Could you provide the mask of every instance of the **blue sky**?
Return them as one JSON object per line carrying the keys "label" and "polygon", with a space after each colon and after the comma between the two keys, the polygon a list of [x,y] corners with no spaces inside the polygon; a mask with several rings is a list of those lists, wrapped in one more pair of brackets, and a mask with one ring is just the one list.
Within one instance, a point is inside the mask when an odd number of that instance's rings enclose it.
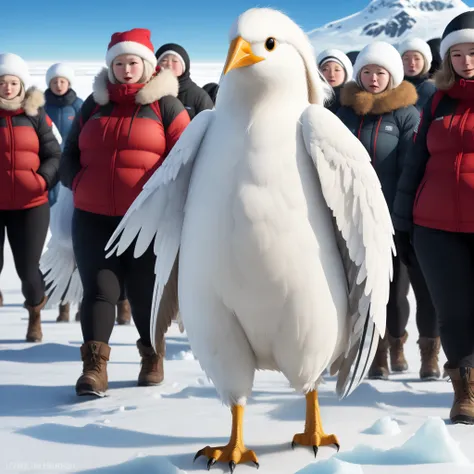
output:
{"label": "blue sky", "polygon": [[[0,52],[13,52],[29,60],[49,60],[90,61],[103,60],[111,33],[137,27],[149,28],[152,32],[152,40],[156,50],[164,42],[174,42],[184,45],[193,61],[214,60],[222,61],[226,55],[228,29],[237,16],[250,7],[274,7],[282,10],[290,16],[305,30],[310,30],[328,22],[359,11],[368,4],[370,0],[276,0],[260,3],[256,0],[113,0],[47,0],[41,3],[36,0],[7,1],[8,6],[2,9],[2,26],[0,30]],[[464,2],[474,7],[474,0]]]}

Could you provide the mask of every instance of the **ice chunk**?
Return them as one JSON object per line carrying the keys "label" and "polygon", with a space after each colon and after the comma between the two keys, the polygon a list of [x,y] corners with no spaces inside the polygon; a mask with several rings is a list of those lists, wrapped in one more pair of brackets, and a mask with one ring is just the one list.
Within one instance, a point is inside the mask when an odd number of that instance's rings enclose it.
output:
{"label": "ice chunk", "polygon": [[334,458],[334,457],[327,460],[320,461],[312,463],[300,470],[295,474],[364,474],[361,466],[355,464],[351,464]]}
{"label": "ice chunk", "polygon": [[172,360],[195,360],[194,353],[193,355],[192,351],[180,351],[172,357]]}
{"label": "ice chunk", "polygon": [[385,451],[362,445],[356,446],[352,451],[335,455],[339,459],[356,464],[389,465],[427,464],[438,463],[452,463],[460,465],[469,465],[470,461],[461,450],[458,444],[451,436],[445,424],[441,418],[436,417],[434,418],[429,418],[402,446],[393,448]]}
{"label": "ice chunk", "polygon": [[389,415],[385,417],[381,418],[374,423],[371,427],[362,432],[366,434],[383,435],[396,435],[401,433],[401,431],[397,421],[393,420]]}

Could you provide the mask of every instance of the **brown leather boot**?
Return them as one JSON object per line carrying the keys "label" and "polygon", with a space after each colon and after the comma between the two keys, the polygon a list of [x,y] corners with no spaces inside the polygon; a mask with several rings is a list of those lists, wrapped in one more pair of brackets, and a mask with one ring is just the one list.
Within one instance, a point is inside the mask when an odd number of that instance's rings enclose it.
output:
{"label": "brown leather boot", "polygon": [[70,316],[70,305],[68,302],[67,304],[59,306],[59,314],[56,320],[56,322],[69,322]]}
{"label": "brown leather boot", "polygon": [[163,365],[164,353],[164,342],[163,345],[163,350],[159,355],[155,353],[154,349],[143,345],[140,338],[137,342],[137,347],[141,357],[141,368],[138,379],[138,386],[153,386],[161,384],[164,379],[164,369]]}
{"label": "brown leather boot", "polygon": [[77,313],[76,311],[75,320],[76,322],[80,322],[81,318],[80,317],[81,305],[79,302]]}
{"label": "brown leather boot", "polygon": [[47,300],[47,296],[44,296],[42,301],[37,305],[33,307],[28,306],[25,301],[24,307],[28,310],[29,314],[29,319],[26,337],[26,342],[41,342],[43,336],[41,326],[41,311],[46,304]]}
{"label": "brown leather boot", "polygon": [[117,324],[120,325],[126,325],[130,324],[131,320],[131,308],[128,300],[126,298],[125,300],[119,301],[117,305]]}
{"label": "brown leather boot", "polygon": [[407,342],[408,334],[405,330],[405,334],[400,338],[394,338],[388,335],[389,344],[390,348],[390,363],[392,372],[404,372],[408,370],[408,364],[405,358],[404,351],[404,344]]}
{"label": "brown leather boot", "polygon": [[389,348],[387,336],[383,339],[379,339],[379,344],[377,348],[376,354],[369,370],[368,377],[370,379],[374,379],[387,380],[389,375],[388,358],[388,352]]}
{"label": "brown leather boot", "polygon": [[78,396],[87,395],[94,395],[100,397],[104,397],[108,387],[107,363],[109,359],[111,349],[106,343],[95,341],[90,341],[81,345],[81,356],[83,363],[83,372],[77,381],[76,386],[76,393]]}
{"label": "brown leather boot", "polygon": [[441,375],[439,365],[440,337],[434,338],[419,337],[418,343],[421,357],[420,379],[424,381],[431,381],[439,379]]}
{"label": "brown leather boot", "polygon": [[457,424],[474,424],[474,368],[464,367],[456,369],[447,369],[447,371],[452,383],[454,391],[454,400],[450,415],[451,422]]}

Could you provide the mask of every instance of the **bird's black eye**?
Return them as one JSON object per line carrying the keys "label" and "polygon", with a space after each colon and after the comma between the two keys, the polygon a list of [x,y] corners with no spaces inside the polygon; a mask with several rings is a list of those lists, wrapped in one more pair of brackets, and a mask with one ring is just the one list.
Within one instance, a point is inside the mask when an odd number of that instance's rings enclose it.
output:
{"label": "bird's black eye", "polygon": [[276,42],[275,38],[271,37],[269,37],[265,42],[265,48],[269,51],[270,51],[274,50],[276,46]]}

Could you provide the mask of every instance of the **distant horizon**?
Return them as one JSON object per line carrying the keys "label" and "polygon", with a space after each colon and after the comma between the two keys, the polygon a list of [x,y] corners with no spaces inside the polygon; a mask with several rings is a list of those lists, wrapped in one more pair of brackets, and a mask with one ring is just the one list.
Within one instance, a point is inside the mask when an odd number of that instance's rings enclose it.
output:
{"label": "distant horizon", "polygon": [[[36,0],[24,0],[10,5],[8,19],[0,30],[0,52],[10,52],[18,54],[28,62],[39,62],[100,63],[104,61],[105,53],[112,33],[138,27],[150,29],[155,50],[165,42],[174,42],[182,45],[188,52],[192,62],[207,63],[219,63],[225,60],[228,44],[228,32],[234,20],[245,10],[257,6],[267,6],[281,10],[292,18],[304,31],[309,32],[328,23],[354,14],[367,6],[371,0],[332,0],[323,4],[313,0],[277,0],[260,5],[254,0],[240,0],[238,4],[216,0],[209,0],[198,3],[193,0],[161,4],[153,0],[141,0],[139,9],[130,10],[129,0],[81,0],[80,9],[74,9],[64,3],[60,9],[44,4],[38,15],[25,15],[25,11],[33,11],[37,6]],[[474,0],[466,0],[466,5],[473,8]]]}

